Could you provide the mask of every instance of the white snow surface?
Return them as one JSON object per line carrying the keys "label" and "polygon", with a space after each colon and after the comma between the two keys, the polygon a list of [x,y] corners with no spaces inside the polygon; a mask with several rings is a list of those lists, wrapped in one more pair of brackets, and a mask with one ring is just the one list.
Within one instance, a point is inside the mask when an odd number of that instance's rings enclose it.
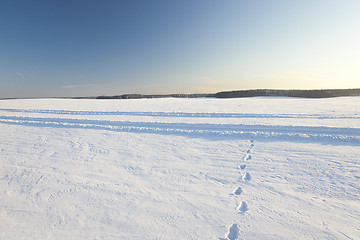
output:
{"label": "white snow surface", "polygon": [[60,99],[0,100],[0,239],[218,239],[360,239],[360,97],[349,97],[325,99],[269,98],[205,99],[80,100]]}

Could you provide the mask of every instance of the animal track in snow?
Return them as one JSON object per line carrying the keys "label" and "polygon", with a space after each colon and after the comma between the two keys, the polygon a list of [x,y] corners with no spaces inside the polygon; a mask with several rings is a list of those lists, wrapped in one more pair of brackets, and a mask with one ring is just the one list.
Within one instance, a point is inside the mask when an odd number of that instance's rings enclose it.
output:
{"label": "animal track in snow", "polygon": [[249,210],[247,205],[243,200],[239,206],[238,206],[237,210],[240,212],[245,212]]}
{"label": "animal track in snow", "polygon": [[239,187],[235,189],[233,193],[235,195],[240,195],[243,191],[241,187]]}
{"label": "animal track in snow", "polygon": [[250,174],[249,173],[245,173],[243,177],[241,178],[245,181],[250,181],[252,179]]}
{"label": "animal track in snow", "polygon": [[246,168],[246,164],[243,164],[238,167],[242,170],[244,170]]}
{"label": "animal track in snow", "polygon": [[251,151],[250,149],[249,149],[245,152],[249,154]]}

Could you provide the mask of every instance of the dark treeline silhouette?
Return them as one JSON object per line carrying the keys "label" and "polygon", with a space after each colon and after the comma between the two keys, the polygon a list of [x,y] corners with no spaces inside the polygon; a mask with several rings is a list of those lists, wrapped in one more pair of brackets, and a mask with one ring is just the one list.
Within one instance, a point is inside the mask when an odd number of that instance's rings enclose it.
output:
{"label": "dark treeline silhouette", "polygon": [[246,97],[269,96],[282,96],[290,97],[313,98],[328,98],[332,97],[351,96],[360,96],[360,89],[334,89],[312,90],[283,90],[261,89],[254,90],[249,90],[229,91],[219,92],[214,95],[214,97],[219,98],[237,98]]}
{"label": "dark treeline silhouette", "polygon": [[214,94],[170,94],[166,95],[156,94],[152,95],[132,94],[122,94],[124,95],[106,96],[100,96],[96,98],[99,99],[132,99],[151,98],[192,98],[209,97],[213,97],[216,95]]}
{"label": "dark treeline silhouette", "polygon": [[263,89],[258,89],[254,90],[248,90],[228,91],[220,92],[213,94],[162,94],[147,95],[137,94],[127,94],[111,96],[100,96],[95,98],[100,99],[131,99],[154,98],[198,98],[202,97],[219,98],[238,98],[247,97],[270,96],[281,96],[290,97],[313,98],[325,98],[347,96],[360,96],[360,89],[333,89],[311,90],[285,90]]}
{"label": "dark treeline silhouette", "polygon": [[[298,97],[305,98],[328,98],[332,97],[353,96],[360,96],[360,88],[355,89],[332,89],[310,90],[284,90],[264,89],[248,90],[226,91],[216,93],[206,94],[152,94],[148,95],[136,94],[128,94],[109,96],[85,97],[55,97],[57,98],[80,99],[131,99],[154,98],[215,98],[237,98],[248,97],[271,96]],[[0,96],[0,100],[16,99],[18,98],[1,98]]]}

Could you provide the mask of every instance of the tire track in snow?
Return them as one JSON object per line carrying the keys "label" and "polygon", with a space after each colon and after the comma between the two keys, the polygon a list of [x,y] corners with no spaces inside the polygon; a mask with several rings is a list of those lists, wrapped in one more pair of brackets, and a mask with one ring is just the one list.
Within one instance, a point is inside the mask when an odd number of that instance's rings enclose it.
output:
{"label": "tire track in snow", "polygon": [[[39,127],[69,128],[96,129],[125,132],[164,134],[181,135],[191,135],[199,137],[206,137],[217,136],[237,138],[242,139],[257,138],[292,141],[325,142],[343,144],[360,144],[360,128],[354,128],[317,127],[293,126],[280,126],[258,125],[230,124],[206,124],[174,123],[144,122],[118,121],[90,120],[78,119],[56,118],[41,118],[27,117],[5,116],[0,116],[0,123]],[[249,159],[250,153],[247,158]]]}
{"label": "tire track in snow", "polygon": [[354,115],[342,115],[338,116],[319,114],[265,114],[233,113],[202,113],[180,112],[135,112],[113,111],[82,111],[60,110],[38,109],[0,109],[0,111],[15,113],[39,113],[46,114],[69,115],[98,115],[121,116],[138,116],[161,117],[169,117],[173,118],[176,117],[199,118],[290,118],[323,119],[360,119],[360,116]]}

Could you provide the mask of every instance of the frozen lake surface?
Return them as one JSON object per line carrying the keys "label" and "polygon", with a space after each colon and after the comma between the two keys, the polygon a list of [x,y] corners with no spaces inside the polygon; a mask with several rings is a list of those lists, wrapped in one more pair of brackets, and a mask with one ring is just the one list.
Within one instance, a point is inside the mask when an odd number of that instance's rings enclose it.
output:
{"label": "frozen lake surface", "polygon": [[39,99],[33,100],[0,100],[0,239],[199,239],[360,239],[360,96],[326,99],[267,98],[217,99],[171,99],[99,100]]}

